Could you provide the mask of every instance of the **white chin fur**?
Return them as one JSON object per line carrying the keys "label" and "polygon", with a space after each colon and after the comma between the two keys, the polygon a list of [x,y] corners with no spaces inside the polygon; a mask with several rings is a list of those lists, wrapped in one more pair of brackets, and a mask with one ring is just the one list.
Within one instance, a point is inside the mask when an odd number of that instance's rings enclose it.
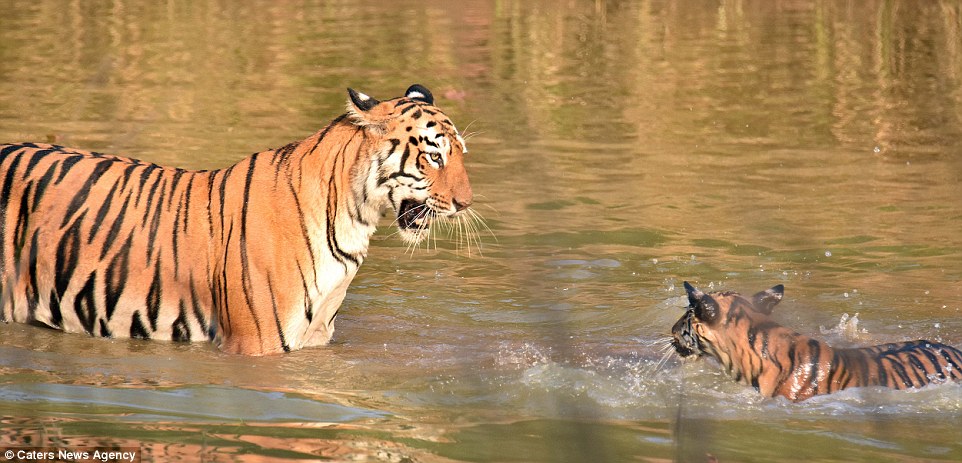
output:
{"label": "white chin fur", "polygon": [[430,229],[399,229],[399,233],[400,237],[404,242],[414,245],[418,244],[426,238],[427,238],[430,233]]}

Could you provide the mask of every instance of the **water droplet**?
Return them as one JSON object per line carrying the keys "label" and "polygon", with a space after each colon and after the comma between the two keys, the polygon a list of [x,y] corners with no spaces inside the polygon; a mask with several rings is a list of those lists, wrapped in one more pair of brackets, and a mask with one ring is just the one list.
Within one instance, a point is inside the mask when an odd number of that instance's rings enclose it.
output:
{"label": "water droplet", "polygon": [[832,256],[832,252],[827,250],[826,250],[824,254],[826,258],[827,257],[831,257]]}
{"label": "water droplet", "polygon": [[875,146],[873,150],[874,153],[880,153],[881,150],[879,146]]}

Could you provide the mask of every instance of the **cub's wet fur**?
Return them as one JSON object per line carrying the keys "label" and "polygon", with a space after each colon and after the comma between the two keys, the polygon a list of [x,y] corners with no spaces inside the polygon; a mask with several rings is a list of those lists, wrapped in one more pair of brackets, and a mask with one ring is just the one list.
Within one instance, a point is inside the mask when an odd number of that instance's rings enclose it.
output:
{"label": "cub's wet fur", "polygon": [[770,316],[774,308],[783,297],[784,287],[778,284],[749,298],[730,291],[707,294],[684,282],[690,306],[672,328],[673,346],[682,357],[711,357],[717,360],[735,380],[748,384],[767,397],[782,396],[796,402],[821,394],[828,394],[852,387],[883,386],[896,389],[918,388],[931,383],[962,380],[962,351],[948,345],[922,340],[894,343],[858,348],[833,348],[824,342],[798,333],[775,322]]}

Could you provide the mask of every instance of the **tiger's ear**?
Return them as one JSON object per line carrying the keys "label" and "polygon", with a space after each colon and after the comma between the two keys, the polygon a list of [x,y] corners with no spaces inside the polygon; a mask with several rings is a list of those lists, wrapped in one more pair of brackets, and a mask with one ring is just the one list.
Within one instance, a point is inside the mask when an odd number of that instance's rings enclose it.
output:
{"label": "tiger's ear", "polygon": [[375,130],[381,130],[385,121],[385,116],[376,111],[371,111],[381,102],[374,98],[350,88],[348,88],[349,99],[347,105],[347,114],[349,118],[355,125]]}
{"label": "tiger's ear", "polygon": [[421,85],[417,84],[414,84],[409,87],[405,93],[405,97],[415,100],[421,101],[430,104],[434,104],[434,99],[432,93],[428,89]]}
{"label": "tiger's ear", "polygon": [[752,298],[753,305],[756,311],[769,315],[773,312],[774,307],[780,302],[783,297],[784,291],[784,286],[780,284],[768,289],[760,292],[754,295]]}
{"label": "tiger's ear", "polygon": [[354,108],[355,111],[366,112],[381,102],[363,93],[357,91],[351,88],[348,88],[349,100],[349,106]]}
{"label": "tiger's ear", "polygon": [[712,323],[718,318],[719,310],[718,304],[711,296],[704,293],[694,287],[686,281],[684,284],[688,297],[690,305],[694,310],[697,318],[708,323]]}

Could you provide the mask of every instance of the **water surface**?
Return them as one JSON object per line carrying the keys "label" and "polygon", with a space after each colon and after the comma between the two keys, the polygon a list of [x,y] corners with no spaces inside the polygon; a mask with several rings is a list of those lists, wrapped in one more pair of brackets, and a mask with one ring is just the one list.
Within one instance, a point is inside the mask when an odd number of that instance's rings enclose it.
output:
{"label": "water surface", "polygon": [[393,98],[415,81],[426,85],[469,139],[468,165],[480,212],[492,231],[480,234],[481,250],[442,238],[412,252],[393,235],[386,218],[340,312],[334,344],[275,357],[243,358],[219,353],[210,346],[92,339],[19,325],[0,326],[0,427],[4,443],[140,445],[149,460],[203,457],[212,462],[310,458],[436,461],[705,461],[709,453],[722,461],[962,461],[962,387],[949,385],[908,392],[853,390],[796,405],[764,398],[729,380],[711,362],[681,362],[663,355],[667,333],[685,305],[681,281],[751,293],[781,283],[788,294],[776,313],[782,323],[840,346],[925,338],[962,346],[962,7],[955,1],[438,2],[71,2],[5,1],[0,32],[0,141],[48,141],[189,168],[222,168],[251,153],[306,137],[342,112],[348,85],[380,98]]}

